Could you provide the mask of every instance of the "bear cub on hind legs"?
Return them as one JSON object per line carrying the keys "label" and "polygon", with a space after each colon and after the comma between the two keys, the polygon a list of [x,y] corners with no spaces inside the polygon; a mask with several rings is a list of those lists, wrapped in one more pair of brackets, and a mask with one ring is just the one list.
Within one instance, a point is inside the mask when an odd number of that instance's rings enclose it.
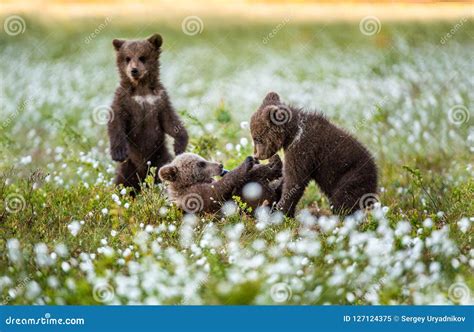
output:
{"label": "bear cub on hind legs", "polygon": [[250,128],[255,147],[254,154],[256,159],[268,159],[280,150],[284,148],[283,187],[281,197],[276,207],[289,216],[294,216],[296,205],[302,196],[309,181],[313,179],[328,198],[332,206],[333,212],[340,214],[350,214],[365,207],[368,202],[364,202],[363,196],[367,194],[375,194],[377,190],[377,169],[373,158],[369,151],[358,141],[348,133],[329,122],[322,114],[314,112],[305,112],[299,109],[286,105],[280,101],[278,94],[271,92],[265,98],[261,106],[251,117]]}
{"label": "bear cub on hind legs", "polygon": [[184,126],[171,104],[165,89],[160,81],[159,70],[160,65],[159,58],[161,51],[162,39],[161,35],[156,34],[144,40],[125,40],[113,39],[113,45],[116,51],[116,61],[120,77],[120,84],[115,93],[108,128],[110,143],[111,156],[114,161],[120,162],[117,171],[116,184],[122,184],[127,187],[131,187],[138,191],[140,190],[140,181],[143,181],[150,166],[159,168],[170,161],[172,157],[166,146],[165,133],[174,138],[174,151],[176,155],[184,152],[188,142],[188,135]]}

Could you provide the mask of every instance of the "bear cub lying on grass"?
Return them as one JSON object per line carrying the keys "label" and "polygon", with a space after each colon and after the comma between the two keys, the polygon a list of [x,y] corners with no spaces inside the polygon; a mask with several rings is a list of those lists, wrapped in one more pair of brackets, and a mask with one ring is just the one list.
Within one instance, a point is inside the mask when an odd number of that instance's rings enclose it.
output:
{"label": "bear cub lying on grass", "polygon": [[122,184],[127,187],[133,187],[137,192],[140,188],[140,181],[143,181],[150,166],[159,168],[170,161],[172,157],[166,146],[165,133],[174,138],[174,153],[179,154],[184,152],[188,142],[188,136],[186,130],[171,104],[165,89],[159,79],[159,56],[161,52],[162,39],[161,35],[156,34],[145,40],[129,41],[114,39],[113,43],[117,57],[117,65],[121,79],[120,84],[115,93],[108,129],[112,160],[121,162],[117,170],[116,184]]}
{"label": "bear cub lying on grass", "polygon": [[[266,203],[270,204],[279,200],[281,192],[282,163],[278,156],[272,158],[267,165],[255,164],[253,157],[248,157],[240,166],[224,175],[223,165],[218,163],[208,161],[200,156],[192,153],[183,153],[175,158],[171,163],[162,167],[159,171],[160,180],[169,182],[167,190],[169,199],[179,207],[189,213],[197,213],[201,212],[212,213],[217,212],[225,201],[231,200],[233,195],[241,195],[245,183],[256,182],[262,186],[262,193],[258,199],[243,200],[253,207]],[[222,175],[222,178],[217,181],[212,177]]]}
{"label": "bear cub lying on grass", "polygon": [[299,109],[286,105],[280,101],[278,94],[271,92],[265,98],[258,110],[252,115],[250,125],[251,134],[254,141],[254,155],[256,159],[265,160],[276,154],[278,150],[284,149],[283,187],[281,197],[276,208],[289,216],[294,216],[296,206],[302,196],[309,181],[314,179],[329,200],[334,212],[338,214],[349,214],[366,207],[373,200],[364,200],[365,195],[374,195],[377,191],[377,170],[373,157],[364,146],[348,133],[329,122],[322,114],[314,112],[305,112]]}

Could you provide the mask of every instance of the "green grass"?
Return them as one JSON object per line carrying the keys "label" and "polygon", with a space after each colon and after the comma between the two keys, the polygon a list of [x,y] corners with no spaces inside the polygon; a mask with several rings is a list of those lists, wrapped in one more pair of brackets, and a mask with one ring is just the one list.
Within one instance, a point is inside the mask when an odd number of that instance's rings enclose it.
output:
{"label": "green grass", "polygon": [[[103,303],[226,304],[371,304],[472,303],[474,255],[472,225],[474,214],[472,83],[473,21],[467,21],[444,45],[440,41],[456,22],[384,23],[380,32],[372,37],[362,34],[357,23],[307,24],[288,22],[266,43],[261,42],[276,25],[239,22],[205,21],[203,33],[192,37],[183,33],[180,22],[173,24],[112,21],[88,43],[84,41],[104,19],[85,19],[74,22],[47,22],[25,17],[26,32],[18,36],[0,35],[1,104],[0,161],[0,200],[4,203],[0,212],[0,294],[5,304],[91,304]],[[274,89],[288,102],[324,111],[335,123],[353,132],[375,154],[380,174],[380,206],[371,213],[347,221],[324,218],[316,221],[305,215],[296,220],[252,215],[241,204],[237,214],[226,217],[215,215],[188,217],[168,202],[162,185],[155,185],[150,177],[143,191],[135,200],[112,185],[115,164],[109,159],[106,126],[93,122],[94,109],[109,104],[118,81],[111,39],[118,37],[141,38],[155,32],[163,34],[162,78],[192,137],[188,150],[223,162],[228,169],[236,166],[252,153],[247,122],[266,92]],[[328,210],[328,203],[315,184],[309,185],[298,209],[317,205]],[[461,110],[463,117],[458,123],[451,110]],[[453,295],[455,287],[462,289],[462,298]]]}

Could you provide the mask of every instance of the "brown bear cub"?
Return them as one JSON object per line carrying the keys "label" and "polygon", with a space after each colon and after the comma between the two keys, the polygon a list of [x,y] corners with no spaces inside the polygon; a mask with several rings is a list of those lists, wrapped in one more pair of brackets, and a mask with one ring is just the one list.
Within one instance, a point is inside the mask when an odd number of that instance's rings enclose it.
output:
{"label": "brown bear cub", "polygon": [[254,154],[256,159],[264,160],[270,158],[280,149],[284,149],[283,187],[281,197],[276,208],[289,216],[294,216],[296,206],[302,196],[309,181],[313,179],[328,198],[332,206],[333,212],[340,214],[350,214],[365,207],[370,200],[364,201],[364,195],[370,194],[374,195],[377,191],[377,170],[373,157],[365,147],[348,133],[329,122],[322,114],[314,112],[305,112],[281,102],[278,94],[271,92],[265,98],[261,106],[251,117],[250,128],[254,143]]}
{"label": "brown bear cub", "polygon": [[[278,178],[281,178],[282,164],[278,157],[272,159],[267,165],[255,164],[253,157],[248,157],[240,166],[224,175],[223,164],[211,162],[194,153],[183,153],[175,158],[171,163],[162,167],[159,171],[160,179],[169,183],[167,188],[169,199],[179,207],[189,213],[197,213],[201,212],[212,213],[219,211],[223,203],[231,199],[233,195],[240,192],[246,183],[255,182],[260,183],[263,189],[258,202],[254,199],[251,204],[278,202],[279,198]],[[222,175],[222,178],[216,181],[213,177]]]}
{"label": "brown bear cub", "polygon": [[121,162],[118,167],[115,183],[140,190],[140,181],[143,181],[150,166],[159,168],[170,161],[172,157],[166,146],[165,133],[174,138],[174,151],[176,155],[184,152],[188,142],[188,134],[181,121],[171,104],[165,89],[160,81],[159,74],[159,57],[161,52],[162,38],[159,34],[155,34],[147,39],[135,41],[129,41],[114,39],[113,44],[116,51],[116,61],[121,80],[114,97],[108,128],[110,143],[111,156],[114,161]]}

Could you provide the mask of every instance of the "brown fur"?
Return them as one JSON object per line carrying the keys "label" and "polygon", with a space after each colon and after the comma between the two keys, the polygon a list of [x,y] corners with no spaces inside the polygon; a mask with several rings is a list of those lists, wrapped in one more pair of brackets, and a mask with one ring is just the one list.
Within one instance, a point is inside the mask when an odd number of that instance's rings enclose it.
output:
{"label": "brown fur", "polygon": [[235,193],[240,193],[244,185],[250,181],[254,181],[262,184],[263,192],[262,199],[269,200],[278,201],[277,190],[272,187],[269,182],[281,176],[281,160],[279,165],[276,159],[272,164],[264,165],[254,165],[255,161],[252,157],[248,157],[241,165],[227,174],[217,181],[212,177],[221,175],[223,170],[223,165],[215,162],[211,162],[195,154],[189,153],[183,153],[175,158],[171,163],[162,167],[159,172],[160,179],[169,183],[167,189],[170,200],[186,212],[191,213],[197,213],[202,212],[213,213],[218,211],[224,202],[230,200]]}
{"label": "brown fur", "polygon": [[156,34],[147,39],[137,41],[113,40],[113,44],[116,50],[117,60],[117,65],[121,79],[120,84],[115,93],[110,120],[108,124],[108,132],[110,140],[111,157],[115,161],[122,162],[118,165],[116,183],[139,190],[141,182],[145,176],[150,166],[159,168],[170,161],[172,157],[166,146],[165,133],[174,138],[174,151],[176,155],[185,152],[188,141],[188,135],[181,121],[171,104],[165,89],[159,79],[159,58],[161,50],[162,40],[160,35]]}
{"label": "brown fur", "polygon": [[302,196],[309,181],[313,179],[329,199],[334,212],[340,214],[352,213],[361,208],[361,197],[365,194],[375,194],[377,190],[377,169],[372,156],[364,146],[348,133],[332,124],[320,113],[313,112],[309,113],[282,103],[277,93],[269,93],[258,110],[252,115],[250,127],[255,147],[254,153],[256,159],[265,159],[269,158],[282,148],[285,152],[283,176],[284,181],[282,195],[277,207],[289,216],[294,216],[296,206]]}
{"label": "brown fur", "polygon": [[[249,173],[247,182],[241,187],[235,189],[235,194],[243,199],[244,202],[255,210],[259,206],[264,206],[276,204],[280,199],[283,185],[282,170],[283,165],[278,155],[275,155],[270,159],[268,164],[256,164]],[[261,186],[262,190],[260,197],[253,199],[244,196],[243,189],[246,183],[256,182]]]}

